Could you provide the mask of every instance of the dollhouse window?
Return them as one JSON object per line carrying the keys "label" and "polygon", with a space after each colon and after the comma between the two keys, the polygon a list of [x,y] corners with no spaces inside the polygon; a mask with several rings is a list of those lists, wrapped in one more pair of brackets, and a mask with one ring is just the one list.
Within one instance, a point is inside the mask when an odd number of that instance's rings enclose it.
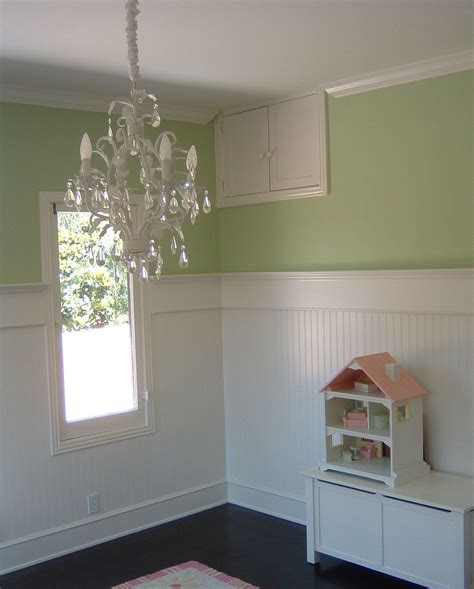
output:
{"label": "dollhouse window", "polygon": [[397,416],[398,422],[402,422],[407,421],[410,419],[410,407],[408,403],[404,403],[406,404],[400,405],[397,408]]}

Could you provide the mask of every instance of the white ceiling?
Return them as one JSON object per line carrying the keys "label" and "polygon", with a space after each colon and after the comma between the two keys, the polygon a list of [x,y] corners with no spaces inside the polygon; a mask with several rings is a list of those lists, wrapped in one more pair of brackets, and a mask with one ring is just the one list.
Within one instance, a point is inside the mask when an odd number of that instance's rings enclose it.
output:
{"label": "white ceiling", "polygon": [[[157,94],[162,103],[220,109],[234,107],[314,89],[320,84],[470,49],[472,45],[472,10],[470,1],[454,0],[286,0],[224,0],[216,1],[186,0],[142,0],[140,4],[139,27],[140,64],[145,87]],[[128,91],[123,0],[0,0],[0,84],[109,99]]]}

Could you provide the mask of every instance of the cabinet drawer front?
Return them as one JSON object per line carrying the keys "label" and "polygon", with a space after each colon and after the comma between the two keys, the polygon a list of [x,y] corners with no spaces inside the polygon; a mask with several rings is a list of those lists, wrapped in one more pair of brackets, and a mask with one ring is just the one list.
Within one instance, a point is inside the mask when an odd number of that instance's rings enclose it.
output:
{"label": "cabinet drawer front", "polygon": [[412,575],[424,584],[446,587],[451,587],[454,577],[455,557],[454,553],[455,539],[455,523],[450,513],[427,507],[392,500],[385,498],[383,506],[383,551],[384,567],[395,574],[402,572]]}
{"label": "cabinet drawer front", "polygon": [[268,156],[269,152],[268,133],[268,108],[264,107],[237,114],[223,117],[222,138],[223,162],[223,193],[225,197],[244,195],[269,191],[269,169]]}
{"label": "cabinet drawer front", "polygon": [[381,503],[371,494],[336,486],[320,486],[319,493],[319,545],[318,549],[331,554],[370,565],[377,565],[379,561],[378,555],[380,551],[381,539]]}
{"label": "cabinet drawer front", "polygon": [[319,125],[318,100],[316,94],[292,100],[270,106],[270,150],[272,154],[270,161],[271,190],[287,189],[319,185],[321,180],[320,167],[320,140]]}

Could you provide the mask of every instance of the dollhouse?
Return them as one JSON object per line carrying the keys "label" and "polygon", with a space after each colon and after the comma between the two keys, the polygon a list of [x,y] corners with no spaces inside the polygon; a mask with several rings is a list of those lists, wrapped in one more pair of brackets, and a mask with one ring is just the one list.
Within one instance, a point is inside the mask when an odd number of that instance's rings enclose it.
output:
{"label": "dollhouse", "polygon": [[417,383],[389,353],[384,352],[354,358],[320,389],[324,396],[323,459],[320,465],[321,471],[331,470],[381,481],[391,487],[398,486],[428,473],[430,469],[423,459],[423,397],[428,392]]}

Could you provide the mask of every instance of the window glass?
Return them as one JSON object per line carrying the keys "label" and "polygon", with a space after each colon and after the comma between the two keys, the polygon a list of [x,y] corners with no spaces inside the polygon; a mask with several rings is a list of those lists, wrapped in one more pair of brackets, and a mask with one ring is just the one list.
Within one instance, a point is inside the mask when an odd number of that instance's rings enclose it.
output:
{"label": "window glass", "polygon": [[113,245],[112,231],[100,237],[98,231],[91,230],[88,213],[70,212],[57,212],[59,260],[60,299],[62,327],[61,336],[65,415],[66,423],[131,411],[137,408],[137,399],[133,366],[128,281],[125,270],[114,268],[114,262],[108,254]]}

